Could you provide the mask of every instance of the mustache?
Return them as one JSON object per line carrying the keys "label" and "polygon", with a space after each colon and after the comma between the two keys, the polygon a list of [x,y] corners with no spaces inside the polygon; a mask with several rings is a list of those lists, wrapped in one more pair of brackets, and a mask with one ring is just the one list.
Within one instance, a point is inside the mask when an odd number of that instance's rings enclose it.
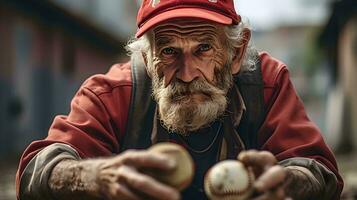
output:
{"label": "mustache", "polygon": [[[223,114],[227,106],[227,100],[226,95],[232,83],[232,76],[229,68],[228,67],[221,70],[215,70],[215,81],[211,83],[203,77],[199,77],[189,82],[185,82],[179,79],[174,79],[170,84],[166,86],[163,79],[159,77],[157,73],[153,75],[152,84],[152,96],[158,104],[160,119],[163,124],[169,131],[181,133],[183,134],[192,131],[197,130],[213,121]],[[199,94],[199,97],[196,97],[195,94]]]}
{"label": "mustache", "polygon": [[212,98],[216,95],[224,95],[225,91],[211,84],[207,81],[203,79],[196,79],[191,82],[187,83],[180,80],[176,80],[165,89],[167,97],[174,100],[182,100],[182,98],[195,94],[203,94],[211,98]]}
{"label": "mustache", "polygon": [[218,98],[222,95],[226,95],[233,82],[233,78],[230,69],[230,64],[231,63],[227,62],[222,69],[216,68],[214,72],[216,81],[215,83],[211,83],[204,78],[199,78],[195,79],[190,82],[185,82],[179,79],[174,79],[171,83],[166,86],[165,85],[163,77],[159,77],[157,73],[152,74],[152,95],[154,99],[159,103],[160,99],[173,103],[189,103],[191,99],[190,96],[197,94],[201,94],[205,95],[205,98],[213,100],[213,99]]}

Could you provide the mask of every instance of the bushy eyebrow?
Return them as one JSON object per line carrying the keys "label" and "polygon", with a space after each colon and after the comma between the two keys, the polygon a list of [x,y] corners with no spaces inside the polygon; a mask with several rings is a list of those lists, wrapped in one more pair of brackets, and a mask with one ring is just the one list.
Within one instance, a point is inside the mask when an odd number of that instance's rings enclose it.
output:
{"label": "bushy eyebrow", "polygon": [[192,38],[193,40],[198,42],[201,43],[209,43],[213,44],[217,42],[218,38],[216,37],[214,37],[210,35],[204,35],[202,36],[197,36]]}
{"label": "bushy eyebrow", "polygon": [[155,44],[158,49],[169,44],[173,42],[174,39],[172,37],[168,37],[163,36],[155,38]]}

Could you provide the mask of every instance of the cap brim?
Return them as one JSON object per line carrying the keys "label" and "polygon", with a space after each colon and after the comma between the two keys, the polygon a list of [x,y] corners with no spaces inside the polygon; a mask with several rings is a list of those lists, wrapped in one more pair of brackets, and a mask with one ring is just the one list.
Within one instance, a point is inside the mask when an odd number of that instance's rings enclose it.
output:
{"label": "cap brim", "polygon": [[160,23],[171,19],[180,18],[198,18],[207,20],[219,23],[228,25],[233,23],[232,19],[224,15],[209,10],[198,8],[177,8],[177,9],[166,11],[153,17],[149,20],[144,23],[137,31],[135,36],[138,38],[140,37],[147,31],[154,26]]}

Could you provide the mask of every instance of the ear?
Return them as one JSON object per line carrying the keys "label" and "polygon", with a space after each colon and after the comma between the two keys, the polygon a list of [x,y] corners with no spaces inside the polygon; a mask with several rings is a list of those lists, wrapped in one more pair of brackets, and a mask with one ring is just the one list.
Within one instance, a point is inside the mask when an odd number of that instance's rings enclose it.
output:
{"label": "ear", "polygon": [[145,66],[147,67],[148,62],[146,53],[142,52],[142,57],[144,61]]}
{"label": "ear", "polygon": [[142,51],[142,56],[145,66],[146,71],[148,76],[150,77],[148,78],[152,78],[151,75],[151,74],[148,67],[148,61],[147,54],[143,52]]}
{"label": "ear", "polygon": [[248,29],[244,29],[243,32],[243,38],[241,46],[236,48],[234,54],[235,52],[235,56],[233,58],[232,64],[231,68],[232,66],[231,72],[232,70],[232,74],[236,74],[240,71],[243,58],[246,52],[247,47],[251,37],[251,31]]}

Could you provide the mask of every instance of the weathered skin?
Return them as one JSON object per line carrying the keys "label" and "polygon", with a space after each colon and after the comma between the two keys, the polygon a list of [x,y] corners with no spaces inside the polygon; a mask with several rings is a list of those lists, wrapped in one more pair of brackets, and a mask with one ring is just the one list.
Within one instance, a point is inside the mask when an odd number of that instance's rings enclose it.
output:
{"label": "weathered skin", "polygon": [[226,95],[232,83],[232,60],[228,60],[227,42],[223,26],[218,24],[208,22],[199,20],[174,20],[155,27],[152,31],[151,50],[147,56],[147,64],[149,73],[153,80],[153,95],[158,104],[160,118],[166,128],[170,131],[186,135],[207,126],[215,120],[219,119],[224,113],[227,103]]}
{"label": "weathered skin", "polygon": [[202,23],[202,21],[175,21],[177,22],[167,23],[157,27],[154,30],[154,40],[153,63],[156,68],[159,75],[164,77],[166,87],[175,77],[185,82],[190,82],[196,78],[205,78],[210,84],[218,84],[215,73],[218,69],[222,69],[227,59],[227,57],[224,44],[225,44],[223,32],[223,27],[219,25],[215,25],[208,23]]}
{"label": "weathered skin", "polygon": [[[164,170],[172,169],[177,163],[162,155],[146,151],[134,151],[130,150],[113,157],[97,159],[90,159],[81,161],[67,160],[61,161],[54,169],[49,180],[49,185],[52,192],[58,199],[128,199],[132,200],[152,198],[157,199],[179,199],[180,195],[178,191],[157,181],[150,177],[139,172],[138,169],[142,167],[152,167]],[[154,28],[153,32],[154,36],[152,62],[146,66],[154,66],[155,72],[159,78],[164,80],[165,87],[177,80],[188,83],[196,79],[204,79],[212,85],[219,87],[221,77],[217,74],[227,64],[226,45],[222,26],[199,20],[179,20],[165,23]],[[260,200],[275,200],[286,199],[286,193],[284,189],[284,181],[305,184],[306,174],[297,172],[293,169],[285,168],[278,165],[274,156],[268,152],[248,151],[240,154],[238,158],[247,165],[252,166],[258,178],[254,184],[259,195],[254,198]],[[244,32],[245,41],[237,50],[230,69],[231,74],[238,73],[245,50],[250,37],[250,30]],[[293,197],[303,197],[314,192],[313,188],[300,191],[288,190],[291,185],[287,184],[286,192]],[[196,103],[200,103],[209,99],[204,93],[191,94],[191,100]]]}
{"label": "weathered skin", "polygon": [[54,169],[49,180],[49,185],[54,195],[59,199],[107,199],[111,200],[122,199],[128,199],[133,200],[146,199],[149,197],[154,199],[171,200],[179,199],[179,192],[172,188],[159,182],[148,176],[138,172],[138,169],[143,167],[147,168],[151,167],[163,170],[169,170],[175,168],[176,164],[175,162],[162,154],[145,151],[139,151],[129,150],[117,156],[109,158],[82,160],[84,161],[67,160],[61,161]]}
{"label": "weathered skin", "polygon": [[318,182],[311,182],[312,173],[308,169],[299,166],[285,167],[279,166],[276,159],[272,153],[265,151],[248,150],[239,154],[237,158],[248,166],[252,166],[255,174],[258,178],[255,182],[254,185],[256,192],[252,200],[278,200],[297,199],[301,200],[316,199],[317,195],[321,192],[319,186]]}

